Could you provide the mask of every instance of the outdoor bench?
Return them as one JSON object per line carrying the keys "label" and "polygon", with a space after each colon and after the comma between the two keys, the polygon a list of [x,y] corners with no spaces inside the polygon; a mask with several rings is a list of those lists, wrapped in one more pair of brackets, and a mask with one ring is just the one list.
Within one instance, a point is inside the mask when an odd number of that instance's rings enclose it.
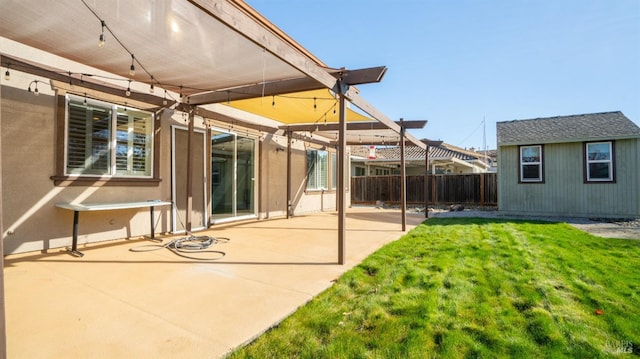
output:
{"label": "outdoor bench", "polygon": [[151,226],[150,229],[151,239],[154,239],[154,207],[171,205],[172,202],[157,200],[147,200],[149,201],[109,203],[64,203],[56,204],[56,206],[60,208],[74,211],[73,226],[73,237],[72,246],[70,250],[71,254],[77,256],[81,257],[85,255],[77,250],[79,212],[84,211],[96,211],[117,210],[150,207],[150,222]]}

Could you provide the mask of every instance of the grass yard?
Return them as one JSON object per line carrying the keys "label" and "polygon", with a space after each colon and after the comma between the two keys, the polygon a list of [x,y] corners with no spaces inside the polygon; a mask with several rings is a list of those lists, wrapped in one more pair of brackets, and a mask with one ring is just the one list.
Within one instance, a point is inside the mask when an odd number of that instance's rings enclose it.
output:
{"label": "grass yard", "polygon": [[232,358],[414,358],[437,357],[458,358],[475,357],[572,358],[627,357],[640,355],[640,241],[602,238],[592,236],[563,223],[556,223],[460,218],[430,219],[398,240],[386,246],[346,273],[329,289],[299,309],[294,314],[247,346],[231,354]]}

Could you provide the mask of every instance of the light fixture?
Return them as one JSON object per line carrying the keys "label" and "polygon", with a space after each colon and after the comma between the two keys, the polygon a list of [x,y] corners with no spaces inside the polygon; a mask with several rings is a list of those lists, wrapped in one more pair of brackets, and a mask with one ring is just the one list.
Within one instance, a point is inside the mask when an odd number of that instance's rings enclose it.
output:
{"label": "light fixture", "polygon": [[149,91],[152,95],[153,94],[155,90],[153,82],[153,78],[152,76],[152,81],[150,85]]}
{"label": "light fixture", "polygon": [[83,106],[84,105],[86,106],[87,104],[86,91],[84,94]]}
{"label": "light fixture", "polygon": [[313,106],[315,112],[317,110],[316,97],[313,98],[314,101],[314,105]]}
{"label": "light fixture", "polygon": [[[40,81],[36,80],[31,81],[31,82],[28,87],[28,91],[29,93],[33,93],[35,96],[39,96],[38,83]],[[32,84],[34,84],[34,90],[31,89]]]}
{"label": "light fixture", "polygon": [[136,75],[135,74],[135,68],[134,64],[135,58],[134,54],[132,52],[131,57],[132,60],[129,73],[132,76]]}
{"label": "light fixture", "polygon": [[167,93],[165,88],[164,92],[163,105],[167,106],[165,105],[167,105],[167,99],[166,97]]}
{"label": "light fixture", "polygon": [[131,91],[130,86],[131,80],[129,80],[129,83],[127,89],[125,93],[125,94],[128,98],[131,94]]}
{"label": "light fixture", "polygon": [[10,80],[10,73],[8,68],[5,72],[4,77],[5,80],[8,81]]}
{"label": "light fixture", "polygon": [[101,23],[102,31],[99,37],[98,47],[103,47],[105,44],[105,40],[104,29],[106,25],[104,20],[101,20]]}
{"label": "light fixture", "polygon": [[275,95],[272,95],[272,108],[275,108]]}

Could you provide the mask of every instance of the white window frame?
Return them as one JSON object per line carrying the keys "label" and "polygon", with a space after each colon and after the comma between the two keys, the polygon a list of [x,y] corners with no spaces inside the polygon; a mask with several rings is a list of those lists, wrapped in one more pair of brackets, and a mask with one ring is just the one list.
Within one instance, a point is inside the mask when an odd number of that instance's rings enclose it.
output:
{"label": "white window frame", "polygon": [[[543,154],[543,145],[527,145],[525,146],[519,146],[519,177],[520,182],[527,183],[539,183],[543,182],[544,178],[543,171],[543,161],[544,163]],[[523,154],[524,150],[530,148],[538,148],[539,154],[539,161],[531,161],[525,162],[523,159]],[[538,178],[524,178],[524,166],[538,166]]]}
{"label": "white window frame", "polygon": [[[586,178],[586,182],[612,182],[614,179],[614,147],[612,141],[602,141],[598,142],[589,142],[585,143],[585,156]],[[589,149],[590,145],[602,145],[604,144],[608,145],[608,159],[590,159],[590,153]],[[608,164],[609,171],[607,178],[592,178],[591,175],[590,164],[597,164],[600,163],[604,163]]]}
{"label": "white window frame", "polygon": [[[67,94],[65,98],[65,129],[64,152],[64,174],[73,177],[95,177],[142,178],[152,178],[154,171],[154,114],[149,112],[130,107],[121,106],[109,103]],[[86,173],[87,167],[71,169],[69,167],[69,135],[70,105],[73,101],[74,105],[85,106],[94,106],[110,112],[108,131],[107,149],[109,153],[107,165],[103,172]],[[136,170],[133,166],[134,145],[133,136],[135,123],[131,120],[134,114],[144,115],[147,120],[145,131],[144,170]],[[125,112],[128,118],[126,131],[129,135],[128,139],[117,138],[118,130],[118,116],[122,117]],[[126,143],[126,170],[118,169],[118,160],[124,158],[117,155],[118,144]],[[85,162],[93,160],[93,155],[85,153]],[[86,137],[87,142],[91,142],[94,138],[87,132]],[[91,148],[85,148],[85,152],[91,150]]]}
{"label": "white window frame", "polygon": [[[329,183],[329,152],[325,150],[311,149],[307,149],[307,178],[306,191],[317,191],[328,190]],[[314,153],[314,159],[313,164],[309,160],[310,153]],[[320,154],[324,154],[324,169],[322,165]]]}

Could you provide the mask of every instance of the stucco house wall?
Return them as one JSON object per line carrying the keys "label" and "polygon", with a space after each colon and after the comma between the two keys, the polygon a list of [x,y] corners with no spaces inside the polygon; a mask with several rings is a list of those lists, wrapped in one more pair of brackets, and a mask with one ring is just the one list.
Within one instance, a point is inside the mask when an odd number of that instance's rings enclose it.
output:
{"label": "stucco house wall", "polygon": [[[150,199],[172,200],[172,195],[172,125],[185,126],[184,115],[178,111],[166,110],[161,113],[155,129],[157,134],[159,182],[155,184],[107,186],[89,184],[65,186],[56,185],[51,177],[56,174],[56,162],[63,153],[58,153],[58,138],[65,135],[58,133],[59,97],[64,95],[51,90],[47,80],[11,68],[11,80],[0,83],[0,132],[2,143],[2,209],[4,254],[46,250],[61,250],[72,243],[73,212],[55,207],[59,203],[75,201],[88,203],[144,201]],[[255,218],[263,219],[286,216],[287,152],[275,149],[286,147],[286,137],[267,134],[260,134],[236,124],[233,130],[240,134],[252,132],[252,136],[260,142],[256,154]],[[80,212],[78,244],[83,244],[123,238],[149,235],[149,209]],[[314,192],[306,191],[306,147],[302,141],[295,141],[291,157],[293,214],[336,209],[336,190]],[[170,233],[174,224],[171,207],[155,208],[156,233]],[[72,71],[87,71],[85,66],[67,60],[63,65]],[[28,84],[35,79],[39,79],[39,97],[27,91]],[[205,165],[206,181],[205,188],[211,188],[210,165]],[[18,57],[29,55],[17,51],[13,53],[8,45],[2,51]],[[38,60],[45,65],[48,61],[48,54],[39,52]],[[196,121],[196,130],[207,131],[203,121]],[[208,205],[207,211],[211,211],[210,193],[207,193]],[[205,143],[205,153],[210,157],[210,150]]]}

